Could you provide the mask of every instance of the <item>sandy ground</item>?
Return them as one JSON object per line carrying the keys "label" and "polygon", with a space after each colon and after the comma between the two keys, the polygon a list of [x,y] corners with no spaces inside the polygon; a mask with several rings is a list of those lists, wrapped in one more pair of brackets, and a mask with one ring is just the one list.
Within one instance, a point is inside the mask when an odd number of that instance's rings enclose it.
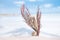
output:
{"label": "sandy ground", "polygon": [[[9,35],[13,35],[16,32],[16,29],[22,28],[21,27],[25,27],[25,28],[27,27],[27,28],[30,28],[22,22],[22,18],[19,17],[0,17],[0,40],[60,40],[60,37],[53,37],[58,35],[60,36],[60,15],[59,16],[58,15],[57,16],[55,15],[53,16],[53,15],[52,16],[49,14],[49,15],[45,15],[45,16],[43,15],[43,17],[42,17],[42,22],[41,23],[42,25],[41,26],[42,26],[42,30],[41,30],[43,33],[42,36],[40,35],[40,37],[26,37],[26,36],[25,37],[21,37],[21,35],[20,36],[9,36]],[[4,34],[4,35],[8,35],[9,37],[7,37],[5,36],[5,37],[2,37],[2,35],[1,35],[3,33],[11,32],[10,34]],[[16,33],[17,35],[18,33],[21,34],[19,33],[20,31],[18,30],[18,32]],[[24,34],[26,35],[24,31]],[[52,34],[54,34],[53,36]],[[48,37],[46,37],[47,35]],[[44,32],[46,32],[44,33]],[[55,34],[57,34],[55,35]],[[50,15],[50,16],[49,16]],[[12,32],[13,31],[13,32]],[[28,32],[28,31],[27,31]],[[28,34],[28,33],[27,34]],[[44,35],[43,34],[44,34]],[[50,36],[51,35],[51,36]]]}
{"label": "sandy ground", "polygon": [[60,40],[60,37],[53,38],[41,37],[21,37],[17,36],[19,37],[0,37],[0,40]]}

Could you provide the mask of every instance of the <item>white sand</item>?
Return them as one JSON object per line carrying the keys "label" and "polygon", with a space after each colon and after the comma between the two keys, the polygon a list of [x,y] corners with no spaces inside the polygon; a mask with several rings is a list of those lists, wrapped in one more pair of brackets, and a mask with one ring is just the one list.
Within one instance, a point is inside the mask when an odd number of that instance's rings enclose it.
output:
{"label": "white sand", "polygon": [[[42,26],[40,34],[41,37],[26,37],[26,33],[24,32],[25,37],[21,37],[21,35],[19,35],[20,33],[19,33],[20,31],[19,31],[15,33],[16,30],[22,27],[24,27],[24,28],[29,28],[30,29],[30,27],[28,27],[25,23],[22,22],[23,21],[21,17],[2,17],[0,18],[0,40],[60,40],[60,37],[59,37],[60,36],[60,15],[43,15],[41,19],[41,26]],[[15,36],[13,37],[14,34],[19,36]],[[28,35],[29,33],[27,33]],[[27,32],[28,32],[28,31]],[[9,32],[10,32],[10,33]],[[41,33],[42,32],[42,33]],[[8,33],[8,34],[7,33]],[[3,36],[3,37],[2,37]]]}
{"label": "white sand", "polygon": [[0,40],[60,40],[60,37],[53,38],[41,37],[21,37],[17,36],[19,37],[0,37]]}

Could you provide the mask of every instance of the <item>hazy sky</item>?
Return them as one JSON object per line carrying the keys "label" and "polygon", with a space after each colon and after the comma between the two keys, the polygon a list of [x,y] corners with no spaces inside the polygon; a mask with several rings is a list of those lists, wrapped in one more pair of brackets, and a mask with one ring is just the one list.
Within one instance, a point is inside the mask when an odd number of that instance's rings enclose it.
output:
{"label": "hazy sky", "polygon": [[49,13],[58,14],[60,13],[60,0],[0,0],[0,14],[7,13],[16,13],[16,14],[20,13],[20,8],[22,4],[25,4],[26,6],[26,8],[27,6],[30,11],[30,12],[34,12],[32,11],[33,9],[35,13],[38,6],[39,5],[42,12],[43,14],[47,13],[45,14]]}

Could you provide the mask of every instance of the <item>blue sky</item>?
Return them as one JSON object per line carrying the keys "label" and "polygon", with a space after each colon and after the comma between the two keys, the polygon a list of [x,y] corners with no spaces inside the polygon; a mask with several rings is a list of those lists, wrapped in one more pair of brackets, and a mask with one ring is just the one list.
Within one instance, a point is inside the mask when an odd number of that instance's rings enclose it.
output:
{"label": "blue sky", "polygon": [[39,5],[42,13],[45,14],[51,13],[52,15],[52,13],[57,14],[59,14],[60,12],[60,0],[0,0],[0,14],[7,14],[5,13],[10,14],[19,14],[20,12],[20,8],[22,4],[25,4],[27,8],[28,8],[30,12],[34,12],[32,11],[33,9],[35,13],[36,12],[38,5]]}

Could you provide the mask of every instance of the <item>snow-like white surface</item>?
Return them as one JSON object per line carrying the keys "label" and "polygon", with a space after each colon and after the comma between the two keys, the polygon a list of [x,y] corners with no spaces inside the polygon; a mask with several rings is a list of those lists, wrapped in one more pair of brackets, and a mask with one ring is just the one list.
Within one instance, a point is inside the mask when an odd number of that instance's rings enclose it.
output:
{"label": "snow-like white surface", "polygon": [[[8,16],[8,17],[2,17],[2,16],[0,16],[0,36],[11,36],[14,35],[14,36],[21,35],[21,36],[31,36],[32,28],[31,28],[26,24],[21,16]],[[40,36],[47,36],[47,37],[52,37],[52,36],[60,36],[60,14],[58,14],[56,15],[56,14],[42,14],[42,17],[41,17],[41,30],[40,31],[41,31]],[[26,29],[24,30],[24,29]],[[22,29],[21,28],[22,28]],[[21,30],[20,29],[21,29]]]}

